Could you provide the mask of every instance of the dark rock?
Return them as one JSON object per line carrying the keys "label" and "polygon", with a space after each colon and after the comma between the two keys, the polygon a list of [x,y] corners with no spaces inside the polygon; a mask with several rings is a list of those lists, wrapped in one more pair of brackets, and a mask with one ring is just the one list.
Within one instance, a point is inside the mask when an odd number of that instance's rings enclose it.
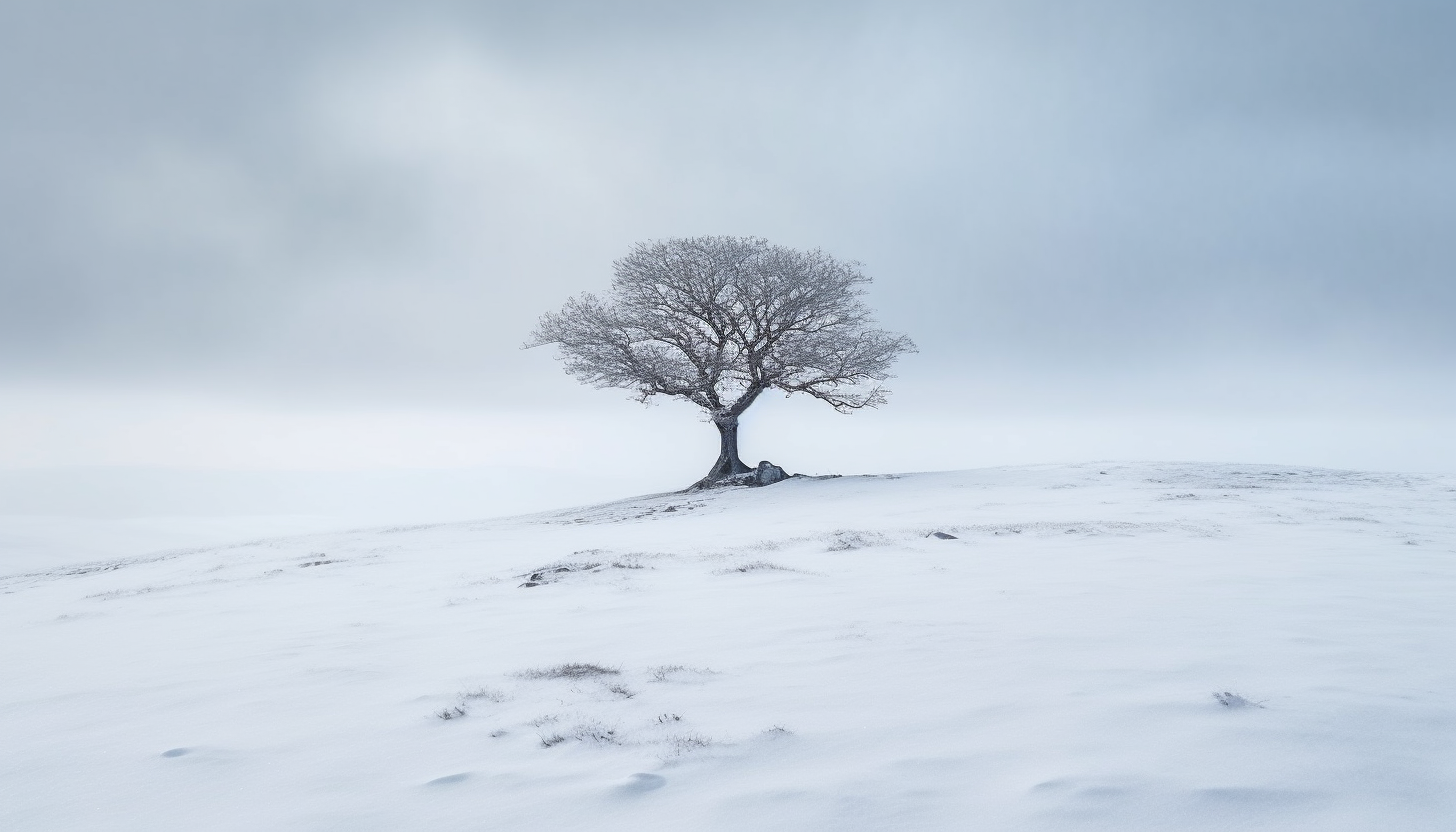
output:
{"label": "dark rock", "polygon": [[756,485],[761,486],[771,485],[789,478],[788,474],[780,467],[775,465],[768,461],[761,461],[753,473]]}
{"label": "dark rock", "polygon": [[959,539],[955,536],[947,533],[936,531],[927,536],[945,540],[950,540]]}

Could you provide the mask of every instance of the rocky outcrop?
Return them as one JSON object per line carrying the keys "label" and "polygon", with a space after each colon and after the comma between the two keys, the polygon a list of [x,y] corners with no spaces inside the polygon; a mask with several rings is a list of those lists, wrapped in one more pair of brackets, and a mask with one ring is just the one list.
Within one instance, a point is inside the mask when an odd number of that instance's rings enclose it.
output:
{"label": "rocky outcrop", "polygon": [[690,490],[699,490],[731,486],[758,487],[770,485],[792,477],[783,468],[768,461],[761,461],[754,470],[717,479],[705,479],[695,484]]}

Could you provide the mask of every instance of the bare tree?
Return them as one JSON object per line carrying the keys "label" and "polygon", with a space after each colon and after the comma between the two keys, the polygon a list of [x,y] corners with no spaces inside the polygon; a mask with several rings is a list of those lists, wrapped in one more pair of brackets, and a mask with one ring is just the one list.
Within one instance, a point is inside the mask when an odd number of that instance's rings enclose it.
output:
{"label": "bare tree", "polygon": [[768,389],[811,395],[843,413],[884,403],[888,391],[881,386],[896,358],[915,349],[909,337],[877,329],[861,297],[870,280],[855,262],[842,262],[819,250],[797,251],[756,238],[717,236],[639,243],[614,265],[615,276],[606,299],[588,293],[570,299],[559,312],[543,315],[526,348],[556,343],[567,372],[585,384],[633,390],[641,402],[660,395],[686,399],[704,410],[720,433],[720,454],[700,486],[714,484],[751,471],[738,456],[738,418]]}

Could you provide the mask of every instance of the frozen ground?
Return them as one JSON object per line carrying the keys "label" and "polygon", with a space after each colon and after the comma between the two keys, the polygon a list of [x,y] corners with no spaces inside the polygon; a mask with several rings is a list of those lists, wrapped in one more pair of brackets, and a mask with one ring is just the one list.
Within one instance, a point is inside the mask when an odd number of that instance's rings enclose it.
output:
{"label": "frozen ground", "polygon": [[31,515],[0,515],[0,575],[36,572],[94,561],[123,559],[164,550],[210,547],[243,539],[337,529],[351,525],[336,517],[301,515],[253,515],[217,517],[163,516],[121,518]]}
{"label": "frozen ground", "polygon": [[21,830],[726,829],[1104,829],[1451,830],[1456,817],[1456,479],[1256,466],[1108,464],[794,481],[764,489],[653,497],[509,520],[305,536],[40,571],[0,578],[0,828]]}

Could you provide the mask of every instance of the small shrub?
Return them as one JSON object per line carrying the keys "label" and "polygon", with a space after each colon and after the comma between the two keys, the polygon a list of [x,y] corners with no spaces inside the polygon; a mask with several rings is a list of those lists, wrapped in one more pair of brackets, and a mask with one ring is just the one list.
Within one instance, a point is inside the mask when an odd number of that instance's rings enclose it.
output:
{"label": "small shrub", "polygon": [[679,756],[710,747],[714,744],[710,738],[695,734],[687,734],[683,735],[676,735],[668,738],[667,742],[672,756]]}
{"label": "small shrub", "polygon": [[435,716],[445,721],[461,718],[467,715],[467,709],[462,705],[458,705],[441,710],[435,713]]}
{"label": "small shrub", "polygon": [[842,530],[831,533],[827,550],[833,552],[850,551],[873,546],[882,545],[886,542],[884,536],[877,533],[846,530]]}
{"label": "small shrub", "polygon": [[548,735],[541,735],[542,748],[549,748],[570,740],[610,745],[621,745],[621,740],[616,729],[597,722],[591,722],[578,725],[568,732],[554,732]]}
{"label": "small shrub", "polygon": [[525,670],[516,675],[522,678],[534,680],[547,679],[580,679],[608,675],[619,675],[621,670],[588,663],[568,663],[549,668]]}
{"label": "small shrub", "polygon": [[717,672],[708,668],[693,668],[681,665],[665,665],[649,669],[652,682],[670,682],[674,676],[684,673],[691,673],[699,676],[712,675]]}
{"label": "small shrub", "polygon": [[574,738],[580,742],[594,742],[600,744],[618,745],[621,741],[616,729],[605,726],[599,723],[587,723],[576,727],[573,731]]}
{"label": "small shrub", "polygon": [[636,692],[632,691],[623,685],[617,684],[610,684],[606,689],[613,694],[625,699],[630,699],[636,696]]}
{"label": "small shrub", "polygon": [[651,681],[658,682],[666,682],[673,674],[686,671],[687,667],[680,665],[669,665],[667,666],[659,666],[651,669]]}
{"label": "small shrub", "polygon": [[714,574],[723,574],[746,573],[761,571],[780,571],[791,572],[795,570],[772,563],[764,561],[755,561],[745,563],[726,569],[719,570]]}

